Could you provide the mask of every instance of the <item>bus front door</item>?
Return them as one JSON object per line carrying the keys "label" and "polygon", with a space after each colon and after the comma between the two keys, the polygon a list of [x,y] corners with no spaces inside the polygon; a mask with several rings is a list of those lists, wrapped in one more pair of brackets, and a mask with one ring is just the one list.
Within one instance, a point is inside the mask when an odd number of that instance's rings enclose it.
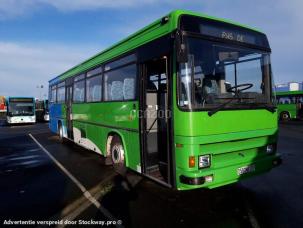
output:
{"label": "bus front door", "polygon": [[73,139],[73,134],[72,117],[72,103],[73,87],[71,86],[67,86],[66,89],[66,119],[67,135],[69,139]]}
{"label": "bus front door", "polygon": [[170,184],[170,159],[169,152],[170,148],[169,141],[169,129],[168,124],[170,115],[168,103],[168,74],[167,57],[164,57],[152,60],[143,64],[143,74],[144,78],[143,83],[142,98],[142,103],[141,107],[144,114],[141,120],[141,128],[143,133],[142,137],[143,143],[142,142],[143,148],[142,153],[143,171],[146,176],[166,184]]}

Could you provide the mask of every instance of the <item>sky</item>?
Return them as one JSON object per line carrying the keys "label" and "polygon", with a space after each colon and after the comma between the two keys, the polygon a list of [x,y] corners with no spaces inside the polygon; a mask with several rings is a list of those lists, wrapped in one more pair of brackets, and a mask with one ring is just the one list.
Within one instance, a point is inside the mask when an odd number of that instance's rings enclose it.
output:
{"label": "sky", "polygon": [[46,97],[48,88],[48,81],[52,78],[99,52],[173,10],[178,9],[183,9],[195,11],[222,18],[228,19],[257,28],[267,34],[272,50],[272,66],[275,79],[275,83],[283,83],[293,81],[303,82],[301,67],[303,63],[303,15],[301,11],[303,7],[303,0],[256,0],[252,1],[236,0],[117,0],[0,0],[0,95],[9,96],[23,96]]}

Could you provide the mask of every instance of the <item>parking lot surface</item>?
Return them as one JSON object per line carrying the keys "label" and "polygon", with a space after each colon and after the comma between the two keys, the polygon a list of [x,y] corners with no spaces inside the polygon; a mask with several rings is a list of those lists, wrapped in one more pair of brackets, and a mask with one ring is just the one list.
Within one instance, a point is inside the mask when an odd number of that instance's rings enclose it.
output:
{"label": "parking lot surface", "polygon": [[200,190],[178,192],[164,187],[130,172],[126,178],[116,174],[111,167],[105,166],[103,158],[96,153],[88,151],[69,142],[60,143],[57,136],[49,132],[47,123],[41,123],[34,125],[8,126],[0,125],[0,216],[1,224],[10,220],[57,221],[82,221],[83,224],[96,221],[113,221],[126,227],[233,227],[303,227],[303,169],[302,165],[303,139],[303,122],[292,121],[280,125],[278,152],[282,155],[283,164],[266,174],[235,184],[211,190]]}

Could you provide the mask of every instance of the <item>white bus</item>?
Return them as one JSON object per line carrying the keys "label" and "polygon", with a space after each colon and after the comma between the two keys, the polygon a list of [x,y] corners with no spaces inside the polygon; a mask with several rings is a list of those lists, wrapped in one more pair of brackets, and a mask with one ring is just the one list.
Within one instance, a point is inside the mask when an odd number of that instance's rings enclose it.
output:
{"label": "white bus", "polygon": [[33,123],[36,123],[35,106],[35,99],[31,97],[9,97],[7,100],[7,123],[10,124]]}

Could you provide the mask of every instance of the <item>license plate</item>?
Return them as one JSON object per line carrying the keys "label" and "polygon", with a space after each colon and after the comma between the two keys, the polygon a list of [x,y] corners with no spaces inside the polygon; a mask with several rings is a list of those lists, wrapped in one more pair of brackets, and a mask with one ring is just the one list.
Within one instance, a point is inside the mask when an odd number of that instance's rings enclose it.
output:
{"label": "license plate", "polygon": [[247,165],[249,166],[244,166],[237,169],[237,174],[240,175],[247,173],[249,173],[255,171],[255,165]]}

